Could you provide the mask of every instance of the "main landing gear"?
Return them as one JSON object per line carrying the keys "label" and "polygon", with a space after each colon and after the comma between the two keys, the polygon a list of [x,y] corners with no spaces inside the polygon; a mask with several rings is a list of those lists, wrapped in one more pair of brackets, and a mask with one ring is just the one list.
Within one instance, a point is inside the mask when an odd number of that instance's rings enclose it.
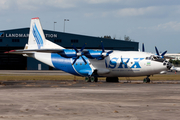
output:
{"label": "main landing gear", "polygon": [[[86,77],[85,80],[87,82],[98,82],[98,77],[90,76],[88,77]],[[107,77],[106,80],[106,82],[119,82],[118,77]]]}
{"label": "main landing gear", "polygon": [[150,83],[150,77],[149,79],[150,75],[149,75],[145,78],[144,78],[143,82],[146,83]]}
{"label": "main landing gear", "polygon": [[106,80],[106,82],[119,82],[118,77],[107,77]]}
{"label": "main landing gear", "polygon": [[85,80],[87,82],[98,82],[98,77],[90,76],[91,77],[86,77]]}
{"label": "main landing gear", "polygon": [[[88,77],[86,77],[85,80],[87,82],[98,82],[98,77],[90,76]],[[107,77],[106,80],[106,82],[119,82],[118,77]],[[150,83],[150,77],[149,79],[150,75],[149,75],[145,78],[144,78],[143,82],[146,83]]]}

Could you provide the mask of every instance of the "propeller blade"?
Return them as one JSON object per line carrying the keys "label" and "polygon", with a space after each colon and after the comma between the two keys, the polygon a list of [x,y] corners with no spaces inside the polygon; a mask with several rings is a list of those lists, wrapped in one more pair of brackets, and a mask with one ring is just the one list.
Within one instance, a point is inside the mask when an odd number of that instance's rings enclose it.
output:
{"label": "propeller blade", "polygon": [[103,42],[101,41],[102,52],[105,52]]}
{"label": "propeller blade", "polygon": [[73,43],[72,45],[77,54],[79,52],[75,46],[74,45]]}
{"label": "propeller blade", "polygon": [[144,43],[142,45],[142,52],[145,52]]}
{"label": "propeller blade", "polygon": [[79,57],[76,57],[72,64],[73,66]]}
{"label": "propeller blade", "polygon": [[86,59],[85,61],[84,57],[81,56],[81,57],[85,63],[86,64],[87,64]]}
{"label": "propeller blade", "polygon": [[168,52],[166,51],[162,53],[161,56],[163,56]]}
{"label": "propeller blade", "polygon": [[86,42],[81,49],[80,51],[82,52],[86,45]]}
{"label": "propeller blade", "polygon": [[108,51],[107,53],[108,55],[112,53],[114,51]]}
{"label": "propeller blade", "polygon": [[156,53],[159,57],[159,53],[157,47],[155,46]]}

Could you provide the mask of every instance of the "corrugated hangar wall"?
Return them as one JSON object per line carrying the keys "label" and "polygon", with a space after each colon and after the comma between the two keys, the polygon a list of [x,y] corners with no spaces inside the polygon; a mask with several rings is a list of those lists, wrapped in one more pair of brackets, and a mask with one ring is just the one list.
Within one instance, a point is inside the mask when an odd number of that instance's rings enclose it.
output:
{"label": "corrugated hangar wall", "polygon": [[[22,28],[20,29],[16,29],[0,31],[0,69],[3,70],[26,70],[24,69],[31,70],[36,70],[40,69],[42,70],[46,70],[53,69],[48,66],[32,58],[28,58],[21,56],[23,55],[18,55],[4,54],[5,51],[7,51],[15,49],[23,49],[26,43],[28,42],[29,28]],[[46,30],[44,30],[45,37],[49,40],[66,48],[72,48],[72,44],[74,44],[79,50],[86,42],[86,49],[101,49],[101,41],[103,41],[104,46],[106,50],[113,50],[132,51],[137,51],[138,49],[139,43],[137,42],[126,41],[122,40],[110,39],[101,38],[82,35],[73,34],[61,32]]]}

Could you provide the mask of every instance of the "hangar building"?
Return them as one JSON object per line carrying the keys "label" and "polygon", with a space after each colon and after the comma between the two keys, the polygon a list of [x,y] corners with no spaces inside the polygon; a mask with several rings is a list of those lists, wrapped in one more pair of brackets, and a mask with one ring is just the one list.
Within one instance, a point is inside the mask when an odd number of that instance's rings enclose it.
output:
{"label": "hangar building", "polygon": [[[16,29],[0,31],[0,70],[46,70],[50,70],[54,69],[32,58],[27,58],[20,55],[4,54],[5,50],[6,51],[17,49],[24,49],[25,44],[28,42],[29,30],[29,28],[23,28],[19,29]],[[94,37],[82,35],[73,34],[61,32],[46,30],[44,30],[45,38],[63,47],[67,48],[72,49],[72,44],[73,44],[79,49],[87,42],[86,49],[101,49],[101,41],[103,41],[104,46],[106,50],[113,50],[132,51],[137,51],[138,49],[139,44],[138,42],[134,42],[121,40],[111,39],[107,39],[98,37]]]}

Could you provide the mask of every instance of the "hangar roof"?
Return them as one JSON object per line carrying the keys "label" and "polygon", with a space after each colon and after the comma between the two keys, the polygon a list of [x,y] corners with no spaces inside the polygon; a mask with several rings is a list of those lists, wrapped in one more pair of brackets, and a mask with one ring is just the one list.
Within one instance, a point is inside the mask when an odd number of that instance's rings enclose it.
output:
{"label": "hangar roof", "polygon": [[[128,41],[113,39],[109,39],[97,37],[88,36],[62,32],[48,30],[44,30],[44,32],[46,39],[47,39],[66,48],[72,48],[72,44],[74,44],[77,48],[81,48],[87,42],[86,49],[100,49],[101,47],[101,42],[102,40],[105,48],[106,49],[117,50],[121,50],[128,51],[126,50],[137,51],[138,49],[138,47],[139,43],[137,42]],[[25,45],[28,41],[29,32],[29,28],[18,28],[20,29],[16,29],[6,30],[0,31],[0,47],[7,47],[5,46],[12,47],[24,47]]]}

